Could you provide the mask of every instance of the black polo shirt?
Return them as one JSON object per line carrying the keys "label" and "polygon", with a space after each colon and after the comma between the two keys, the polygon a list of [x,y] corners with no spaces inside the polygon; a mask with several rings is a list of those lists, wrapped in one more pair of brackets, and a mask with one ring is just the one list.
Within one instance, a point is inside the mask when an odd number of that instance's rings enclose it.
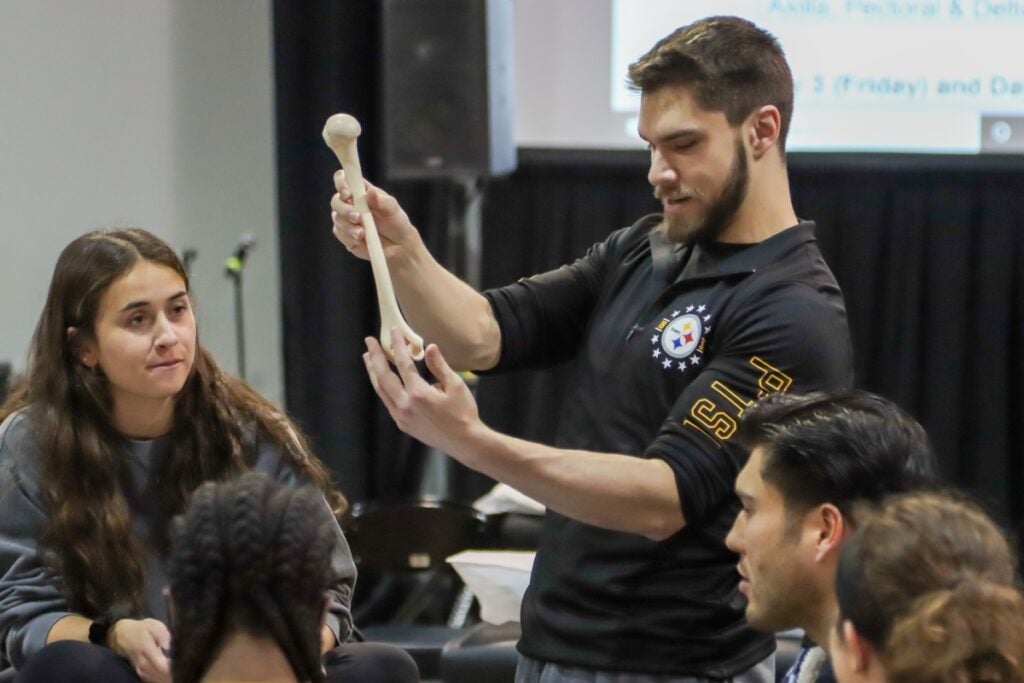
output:
{"label": "black polo shirt", "polygon": [[813,223],[802,223],[746,248],[693,249],[669,242],[655,227],[661,218],[655,214],[613,234],[573,264],[486,293],[501,327],[502,349],[498,369],[542,366],[575,357],[577,364],[555,445],[559,447],[664,459],[674,470],[687,526],[669,539],[657,543],[638,535],[600,529],[548,511],[530,585],[523,603],[521,652],[533,658],[608,670],[727,678],[751,667],[774,651],[772,637],[750,630],[743,618],[745,600],[737,589],[736,556],[725,548],[724,539],[739,508],[732,489],[744,457],[732,441],[742,410],[756,398],[775,391],[808,391],[843,387],[852,384],[851,346],[841,291],[816,246]]}

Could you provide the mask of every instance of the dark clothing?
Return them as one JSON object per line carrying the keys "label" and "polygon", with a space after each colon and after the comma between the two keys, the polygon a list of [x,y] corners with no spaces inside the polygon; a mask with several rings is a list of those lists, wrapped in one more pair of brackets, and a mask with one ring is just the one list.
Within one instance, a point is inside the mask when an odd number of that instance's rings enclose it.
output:
{"label": "dark clothing", "polygon": [[363,642],[349,642],[336,647],[324,655],[325,668],[328,683],[416,683],[420,681],[418,668],[414,660],[405,650],[390,644]]}
{"label": "dark clothing", "polygon": [[48,683],[58,681],[66,683],[82,682],[127,683],[138,683],[140,679],[129,662],[117,655],[110,649],[89,643],[74,641],[59,641],[44,647],[34,654],[18,672],[15,678],[15,683]]}
{"label": "dark clothing", "polygon": [[[721,679],[669,674],[659,674],[624,672],[610,672],[602,670],[533,660],[520,654],[514,683],[722,683]],[[774,683],[775,677],[774,654],[751,669],[728,679],[728,683]]]}
{"label": "dark clothing", "polygon": [[852,384],[851,346],[841,292],[815,244],[813,223],[802,223],[748,248],[691,248],[669,242],[656,227],[661,216],[649,216],[598,244],[573,264],[486,293],[500,325],[502,346],[498,370],[550,364],[576,358],[573,390],[568,395],[556,441],[558,447],[663,459],[674,469],[686,527],[664,542],[591,526],[548,511],[530,585],[523,603],[520,651],[531,658],[610,670],[725,678],[749,669],[773,652],[773,639],[750,629],[743,619],[745,600],[737,590],[736,556],[725,548],[724,539],[739,507],[731,488],[746,456],[732,441],[740,414],[753,400],[772,392],[834,389]]}
{"label": "dark clothing", "polygon": [[[15,678],[16,683],[139,683],[140,679],[128,662],[107,648],[76,641],[61,641],[45,647],[32,657]],[[345,683],[356,681],[363,683],[418,683],[419,677],[415,663],[405,651],[393,646],[370,643],[349,643],[338,646],[324,656],[327,683]]]}

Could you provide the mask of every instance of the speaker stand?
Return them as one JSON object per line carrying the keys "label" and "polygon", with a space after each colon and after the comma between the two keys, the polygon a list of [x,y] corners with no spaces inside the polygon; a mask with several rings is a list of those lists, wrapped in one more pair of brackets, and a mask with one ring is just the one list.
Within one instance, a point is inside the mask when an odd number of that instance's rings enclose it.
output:
{"label": "speaker stand", "polygon": [[[452,272],[479,292],[481,283],[483,180],[477,177],[453,178],[454,187],[449,197],[445,262]],[[431,446],[424,449],[424,459],[419,491],[419,496],[451,501],[454,485],[454,465],[450,457]],[[474,395],[477,383],[476,375],[462,374]]]}

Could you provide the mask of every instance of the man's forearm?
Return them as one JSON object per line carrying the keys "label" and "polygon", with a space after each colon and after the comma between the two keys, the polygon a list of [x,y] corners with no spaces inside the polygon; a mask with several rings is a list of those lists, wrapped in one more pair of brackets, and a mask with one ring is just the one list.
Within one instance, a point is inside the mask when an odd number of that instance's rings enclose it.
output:
{"label": "man's forearm", "polygon": [[412,254],[393,258],[389,263],[395,290],[403,315],[414,330],[424,338],[425,343],[435,343],[441,348],[452,367],[461,370],[486,370],[496,365],[500,351],[500,332],[489,303],[483,296],[444,268],[423,247]]}
{"label": "man's forearm", "polygon": [[451,455],[464,464],[513,487],[562,515],[599,527],[642,535],[653,540],[664,540],[685,526],[674,472],[664,460],[586,451],[559,449],[497,433],[481,424],[479,430],[451,448]]}
{"label": "man's forearm", "polygon": [[558,512],[591,525],[643,535],[655,540],[667,538],[685,526],[674,471],[665,461],[623,455],[559,449],[499,434],[482,423],[471,391],[446,362],[437,346],[426,347],[425,362],[437,381],[429,384],[421,377],[410,356],[408,346],[401,340],[394,344],[394,369],[390,365],[378,341],[367,337],[367,351],[363,357],[371,383],[400,430],[452,456],[464,464],[513,487]]}

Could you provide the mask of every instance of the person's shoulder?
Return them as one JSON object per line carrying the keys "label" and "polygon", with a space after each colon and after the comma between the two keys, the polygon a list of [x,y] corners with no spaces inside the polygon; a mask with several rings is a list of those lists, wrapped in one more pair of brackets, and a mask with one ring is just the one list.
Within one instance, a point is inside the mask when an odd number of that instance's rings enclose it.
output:
{"label": "person's shoulder", "polygon": [[608,238],[608,242],[618,245],[633,245],[646,242],[649,235],[652,231],[658,228],[662,221],[662,214],[647,214],[639,219],[631,225],[619,229],[613,232]]}
{"label": "person's shoulder", "polygon": [[38,476],[41,459],[38,432],[29,408],[22,408],[10,414],[0,425],[0,477],[7,479],[14,477],[20,480],[35,480]]}
{"label": "person's shoulder", "polygon": [[603,245],[610,257],[620,260],[635,252],[649,250],[649,234],[661,224],[662,218],[660,214],[649,214],[642,217],[631,225],[614,231],[606,238]]}
{"label": "person's shoulder", "polygon": [[763,262],[757,270],[762,277],[783,277],[810,282],[824,282],[834,283],[835,279],[820,249],[815,236],[815,223],[808,221],[804,221],[773,236],[760,245]]}
{"label": "person's shoulder", "polygon": [[748,257],[752,272],[739,285],[739,290],[746,293],[739,296],[738,301],[748,305],[751,301],[798,299],[814,300],[831,305],[837,300],[842,301],[841,290],[835,277],[824,258],[814,237],[814,223],[802,222],[769,238],[755,247],[757,251]]}
{"label": "person's shoulder", "polygon": [[846,325],[846,312],[844,299],[837,283],[824,275],[813,274],[805,276],[782,269],[774,272],[768,270],[759,272],[746,283],[745,291],[738,292],[733,309],[738,320],[765,323],[772,329],[779,325],[787,328],[800,329],[806,327],[833,326],[837,324]]}
{"label": "person's shoulder", "polygon": [[20,452],[27,448],[38,449],[38,436],[36,428],[30,414],[30,408],[21,408],[11,413],[0,425],[0,453],[5,455]]}
{"label": "person's shoulder", "polygon": [[803,222],[770,238],[760,245],[762,252],[751,256],[751,273],[738,281],[729,301],[728,311],[720,314],[719,328],[747,331],[757,329],[773,330],[786,329],[796,331],[821,328],[832,334],[848,335],[844,297],[837,281],[821,255],[814,237],[814,223]]}

